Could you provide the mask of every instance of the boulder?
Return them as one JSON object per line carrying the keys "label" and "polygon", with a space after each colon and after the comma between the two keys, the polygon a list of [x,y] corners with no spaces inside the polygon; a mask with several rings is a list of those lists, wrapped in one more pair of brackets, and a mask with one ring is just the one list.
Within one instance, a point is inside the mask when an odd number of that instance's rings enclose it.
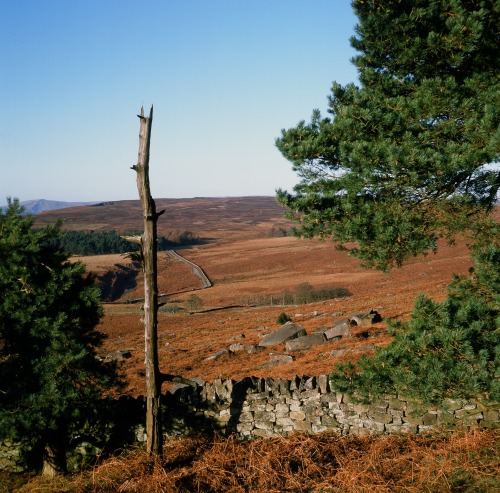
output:
{"label": "boulder", "polygon": [[331,328],[325,331],[325,336],[328,341],[332,341],[337,340],[342,337],[350,337],[351,335],[349,322],[343,321],[340,323],[335,325]]}
{"label": "boulder", "polygon": [[298,337],[294,339],[287,341],[285,346],[287,351],[296,351],[309,348],[312,346],[324,344],[326,340],[324,333],[315,333],[307,335]]}
{"label": "boulder", "polygon": [[226,348],[223,349],[208,357],[204,360],[216,360],[225,355],[231,354],[230,353],[230,351]]}
{"label": "boulder", "polygon": [[332,350],[330,354],[330,357],[339,357],[343,355],[350,350],[348,349],[334,349],[336,350]]}
{"label": "boulder", "polygon": [[327,326],[323,325],[313,330],[313,333],[323,333],[327,330],[328,330]]}
{"label": "boulder", "polygon": [[263,346],[257,345],[250,345],[252,346],[247,346],[246,350],[248,354],[254,354],[263,351],[265,348]]}
{"label": "boulder", "polygon": [[287,322],[278,329],[265,336],[259,343],[259,345],[267,347],[277,345],[298,337],[306,335],[306,331],[301,325],[295,324],[291,322]]}
{"label": "boulder", "polygon": [[375,310],[371,310],[367,313],[355,313],[350,316],[350,321],[351,325],[368,325],[380,322],[382,319],[381,315]]}
{"label": "boulder", "polygon": [[103,358],[97,358],[102,361],[103,359],[106,361],[117,361],[130,358],[132,354],[131,355],[131,351],[127,350],[118,350],[118,351],[108,354]]}
{"label": "boulder", "polygon": [[270,353],[269,355],[270,361],[276,361],[282,363],[287,363],[292,362],[294,361],[294,357],[290,355],[275,353]]}
{"label": "boulder", "polygon": [[267,362],[256,367],[256,369],[263,369],[283,364],[289,363],[294,361],[294,357],[290,355],[284,354],[274,353],[270,353],[269,355],[270,361]]}
{"label": "boulder", "polygon": [[228,348],[231,353],[235,353],[240,352],[246,350],[246,346],[240,343],[233,343]]}

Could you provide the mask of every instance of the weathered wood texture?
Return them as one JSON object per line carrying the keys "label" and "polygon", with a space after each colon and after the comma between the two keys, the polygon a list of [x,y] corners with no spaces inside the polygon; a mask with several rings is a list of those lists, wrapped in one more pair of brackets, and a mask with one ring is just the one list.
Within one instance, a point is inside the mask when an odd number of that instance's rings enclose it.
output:
{"label": "weathered wood texture", "polygon": [[162,443],[161,407],[160,400],[162,379],[160,374],[158,361],[157,332],[158,293],[157,284],[157,220],[163,211],[159,213],[156,212],[156,206],[150,192],[149,173],[149,165],[151,130],[153,118],[153,107],[151,107],[149,117],[145,117],[143,107],[139,116],[140,124],[138,162],[133,168],[137,174],[137,186],[144,216],[144,231],[141,239],[142,257],[142,266],[144,274],[144,316],[145,338],[145,357],[147,404],[146,418],[147,450],[150,454],[161,455]]}

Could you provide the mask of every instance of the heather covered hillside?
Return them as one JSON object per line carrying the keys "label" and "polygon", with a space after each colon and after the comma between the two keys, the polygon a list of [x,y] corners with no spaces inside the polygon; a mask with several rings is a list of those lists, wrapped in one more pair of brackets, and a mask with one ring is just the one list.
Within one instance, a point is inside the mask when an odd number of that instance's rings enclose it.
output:
{"label": "heather covered hillside", "polygon": [[[403,268],[387,274],[361,268],[357,260],[335,249],[330,241],[266,236],[277,224],[286,224],[278,215],[279,209],[265,220],[252,219],[249,211],[246,223],[229,220],[220,204],[225,203],[224,210],[242,209],[243,199],[214,199],[216,206],[204,208],[205,236],[212,238],[211,242],[177,250],[182,257],[202,268],[213,285],[204,289],[200,279],[189,266],[165,253],[159,252],[158,282],[162,305],[159,312],[160,361],[162,370],[188,377],[199,376],[209,381],[222,374],[232,378],[239,378],[250,375],[290,377],[294,375],[329,373],[336,362],[357,359],[360,354],[369,353],[374,346],[387,344],[390,340],[387,331],[387,319],[408,320],[418,293],[423,292],[437,300],[443,300],[453,273],[466,275],[472,263],[465,241],[459,241],[453,247],[442,242],[437,253],[409,261]],[[108,335],[102,355],[128,350],[131,356],[121,362],[130,382],[125,392],[137,394],[144,391],[143,367],[144,347],[140,300],[143,296],[142,274],[138,265],[121,255],[77,257],[86,263],[88,269],[97,273],[106,298],[105,313],[100,329]],[[228,347],[240,337],[245,345],[257,344],[263,336],[278,327],[277,317],[284,312],[309,333],[354,313],[372,310],[377,310],[384,320],[367,328],[361,327],[353,329],[353,338],[295,353],[293,363],[265,367],[271,350],[249,355],[246,351],[225,355],[215,360],[207,358]],[[334,290],[332,296],[321,299],[295,297],[290,304],[282,305],[285,293],[294,294],[298,291]],[[67,222],[74,224],[92,221],[88,215],[84,219],[76,213],[88,209],[82,208],[67,216]],[[126,222],[129,209],[124,208],[112,217],[116,224]],[[250,199],[258,214],[270,200]],[[197,199],[193,199],[190,222],[196,211]],[[219,226],[224,220],[228,229],[222,234]],[[162,220],[169,224],[168,211]]]}

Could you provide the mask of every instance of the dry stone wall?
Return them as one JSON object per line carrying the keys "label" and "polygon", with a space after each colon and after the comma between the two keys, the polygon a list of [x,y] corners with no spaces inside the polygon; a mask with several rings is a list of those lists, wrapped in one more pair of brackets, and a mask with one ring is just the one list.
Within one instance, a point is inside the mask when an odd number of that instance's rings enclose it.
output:
{"label": "dry stone wall", "polygon": [[327,375],[315,377],[295,377],[289,380],[249,377],[238,381],[218,379],[211,383],[206,382],[196,388],[176,386],[165,396],[165,431],[167,435],[187,434],[209,428],[217,430],[225,434],[235,433],[248,438],[262,436],[285,435],[296,432],[306,433],[337,432],[341,435],[384,434],[411,432],[421,433],[444,427],[466,426],[499,427],[499,406],[485,403],[448,400],[438,407],[423,407],[417,402],[391,395],[372,400],[369,404],[360,404],[352,401],[348,395],[332,392]]}
{"label": "dry stone wall", "polygon": [[[500,426],[500,405],[478,401],[446,400],[438,407],[422,407],[418,402],[391,395],[372,400],[369,404],[360,404],[352,401],[348,395],[334,392],[331,388],[327,374],[314,377],[295,377],[290,380],[248,377],[238,381],[218,379],[213,382],[205,382],[199,378],[197,387],[177,385],[164,395],[162,404],[164,432],[167,438],[202,433],[236,434],[243,438],[267,437],[295,433],[311,434],[329,431],[344,435],[411,433],[423,433],[438,429],[458,427],[479,427],[496,428]],[[146,438],[144,429],[145,409],[145,398],[123,397],[110,403],[109,414],[111,434],[106,439],[109,448],[143,444]],[[22,470],[23,466],[19,452],[15,444],[0,441],[0,469]],[[79,444],[74,440],[76,447],[69,459],[75,468],[90,461],[81,451],[90,444]]]}

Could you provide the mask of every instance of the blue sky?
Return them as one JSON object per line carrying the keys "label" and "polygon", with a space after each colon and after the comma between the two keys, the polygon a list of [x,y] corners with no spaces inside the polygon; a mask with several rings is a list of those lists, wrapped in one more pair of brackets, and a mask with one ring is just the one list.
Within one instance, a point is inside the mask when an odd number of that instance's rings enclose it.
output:
{"label": "blue sky", "polygon": [[273,143],[282,129],[292,127],[303,119],[308,120],[314,108],[326,111],[332,80],[345,84],[356,80],[357,74],[350,60],[354,53],[349,43],[356,21],[348,0],[315,0],[308,2],[293,0],[50,0],[13,0],[0,3],[0,100],[3,116],[0,120],[0,205],[8,195],[23,200],[43,198],[51,200],[78,201],[137,199],[135,173],[129,168],[137,161],[139,121],[136,116],[143,104],[146,112],[154,105],[150,168],[152,195],[157,198],[211,196],[273,195],[277,188],[291,189],[298,179]]}

